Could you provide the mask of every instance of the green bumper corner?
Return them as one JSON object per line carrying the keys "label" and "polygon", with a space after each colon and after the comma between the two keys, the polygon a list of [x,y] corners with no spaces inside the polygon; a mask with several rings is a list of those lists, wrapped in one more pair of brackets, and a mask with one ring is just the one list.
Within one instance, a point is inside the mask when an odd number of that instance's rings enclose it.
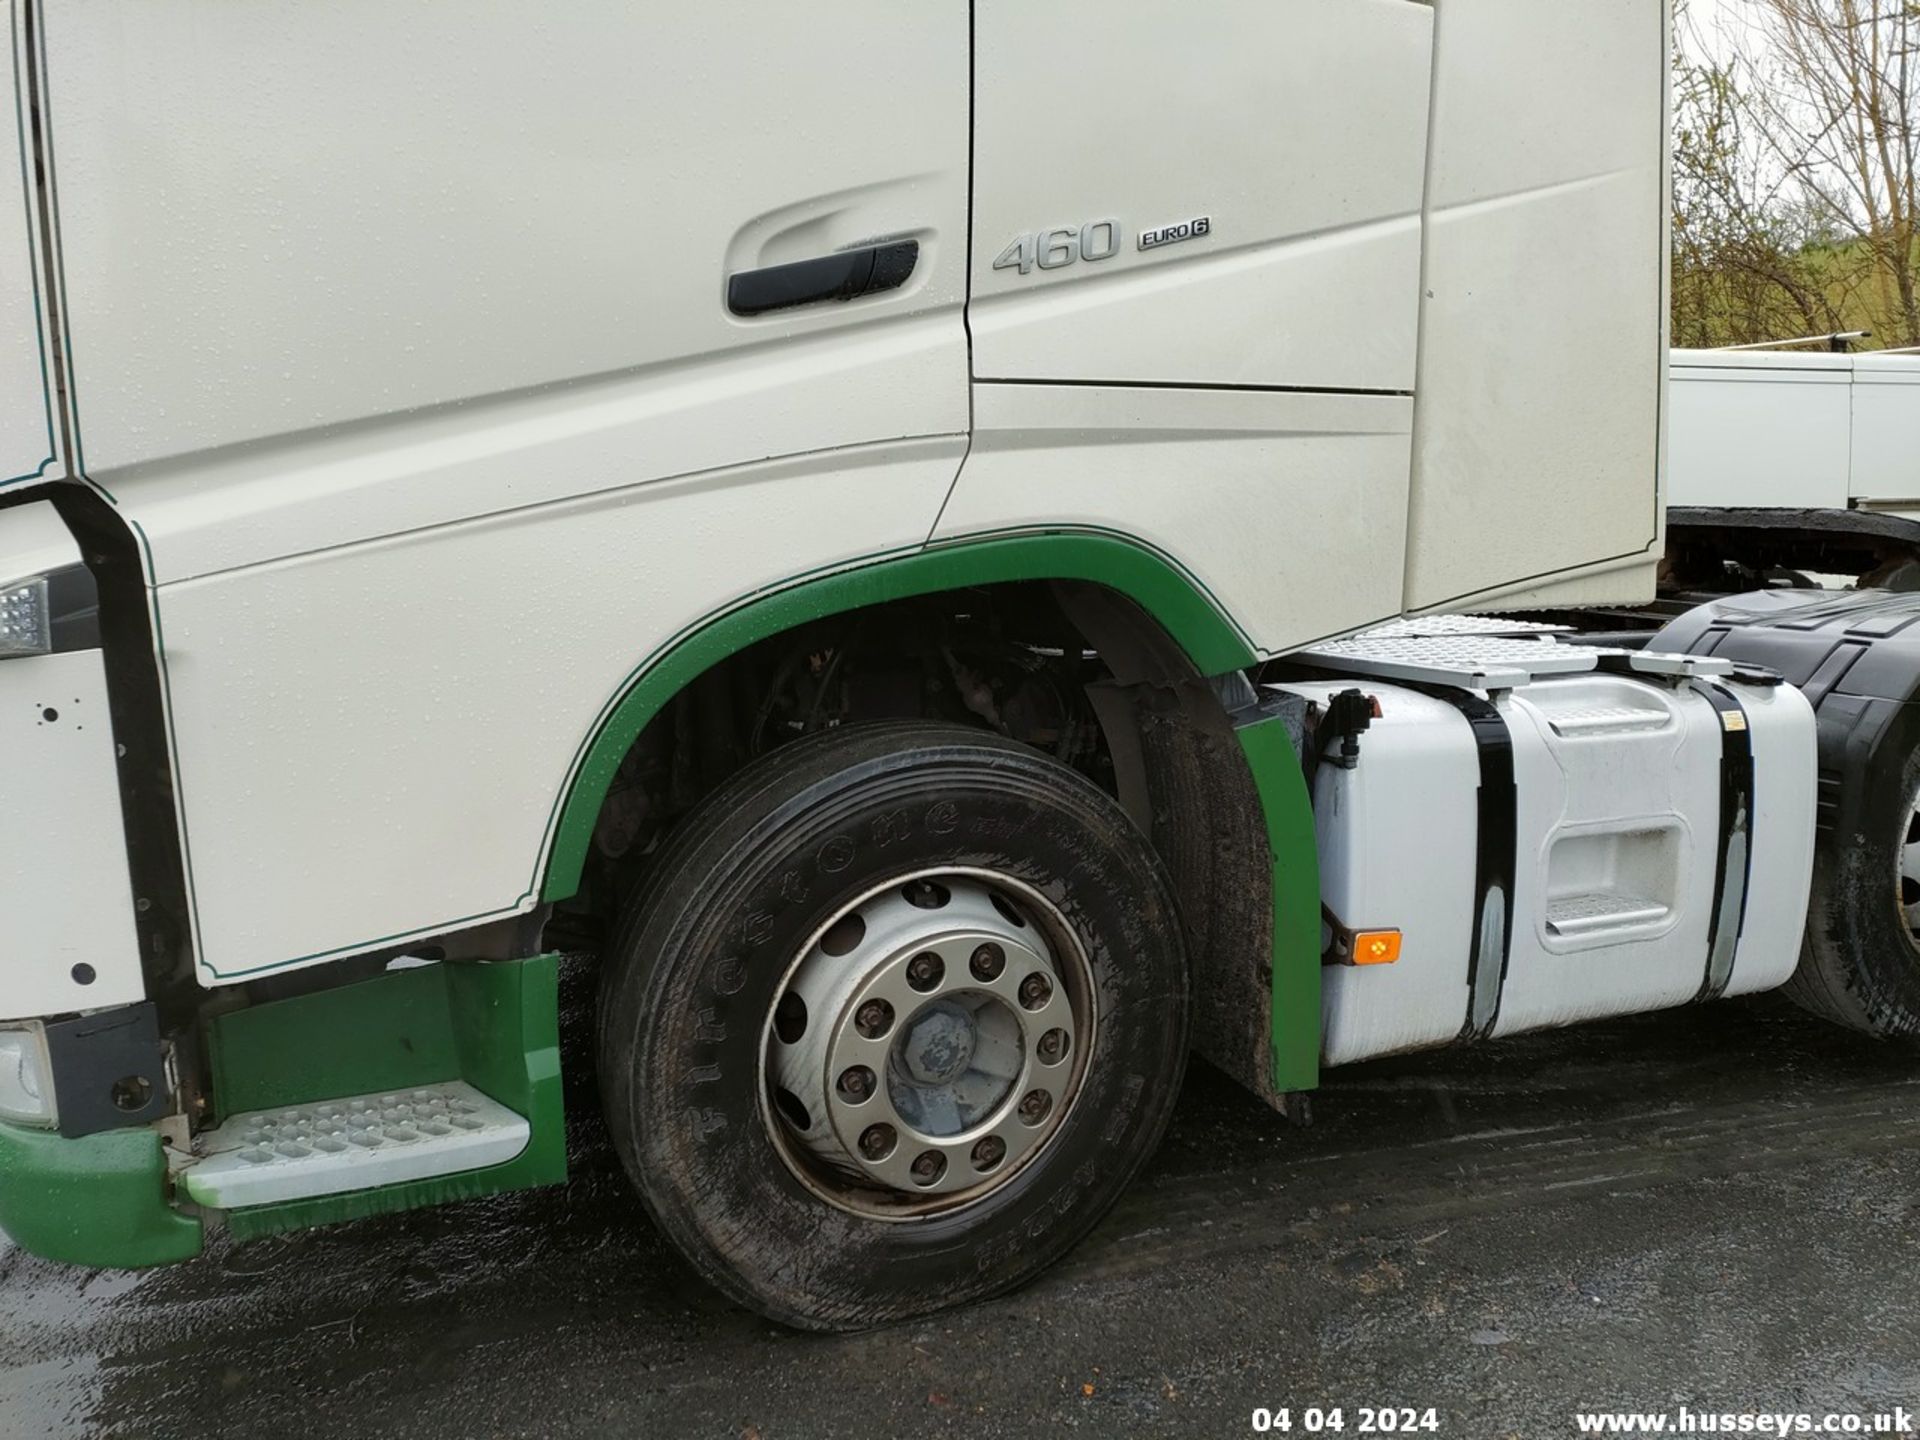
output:
{"label": "green bumper corner", "polygon": [[71,1140],[48,1132],[0,1124],[0,1231],[26,1251],[53,1260],[99,1268],[138,1268],[180,1261],[199,1254],[203,1242],[200,1222],[172,1210],[166,1196],[166,1166],[158,1134],[146,1129],[114,1131]]}

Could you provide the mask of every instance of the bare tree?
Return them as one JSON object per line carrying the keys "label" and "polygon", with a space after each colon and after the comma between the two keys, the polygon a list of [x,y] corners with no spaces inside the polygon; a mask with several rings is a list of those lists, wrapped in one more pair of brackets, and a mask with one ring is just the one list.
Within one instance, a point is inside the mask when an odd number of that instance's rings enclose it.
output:
{"label": "bare tree", "polygon": [[1916,230],[1920,225],[1920,141],[1914,124],[1920,113],[1920,65],[1915,65],[1915,46],[1920,43],[1920,4],[1913,0],[1747,0],[1733,12],[1736,61],[1754,78],[1743,99],[1755,121],[1755,136],[1802,211],[1830,231],[1851,235],[1870,261],[1881,342],[1920,346],[1920,291],[1916,285]]}
{"label": "bare tree", "polygon": [[1685,0],[1677,0],[1673,97],[1672,334],[1676,345],[1713,346],[1846,328],[1858,270],[1843,248],[1828,243],[1827,227],[1783,189],[1784,173],[1754,132],[1754,109],[1743,88],[1744,67],[1740,58],[1715,58],[1686,23]]}

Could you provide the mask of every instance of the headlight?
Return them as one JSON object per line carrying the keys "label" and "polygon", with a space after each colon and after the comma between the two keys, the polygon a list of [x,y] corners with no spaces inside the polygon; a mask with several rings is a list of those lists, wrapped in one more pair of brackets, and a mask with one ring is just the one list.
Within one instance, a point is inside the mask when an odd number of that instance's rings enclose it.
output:
{"label": "headlight", "polygon": [[48,577],[34,576],[25,580],[0,586],[0,659],[47,654],[53,649]]}
{"label": "headlight", "polygon": [[55,1125],[57,1118],[49,1060],[43,1031],[38,1026],[27,1029],[0,1029],[0,1121],[49,1128]]}

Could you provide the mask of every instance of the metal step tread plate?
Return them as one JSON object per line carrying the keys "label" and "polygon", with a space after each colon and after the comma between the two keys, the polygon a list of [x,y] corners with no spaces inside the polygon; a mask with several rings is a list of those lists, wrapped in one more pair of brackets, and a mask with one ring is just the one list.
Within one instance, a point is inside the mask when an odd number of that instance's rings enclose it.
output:
{"label": "metal step tread plate", "polygon": [[1712,657],[1657,654],[1644,651],[1560,643],[1547,633],[1523,635],[1470,631],[1455,634],[1409,635],[1397,629],[1406,622],[1396,622],[1345,639],[1321,642],[1286,657],[1350,674],[1487,691],[1512,689],[1547,677],[1594,672],[1603,660],[1636,673],[1674,678],[1727,674],[1734,668],[1731,662]]}
{"label": "metal step tread plate", "polygon": [[227,1209],[305,1199],[448,1175],[500,1164],[517,1156],[531,1139],[529,1121],[463,1081],[447,1081],[420,1087],[238,1114],[195,1140],[196,1159],[182,1173],[181,1181],[192,1200],[209,1207]]}
{"label": "metal step tread plate", "polygon": [[1562,735],[1582,735],[1665,729],[1673,722],[1665,710],[1623,706],[1593,706],[1583,708],[1554,710],[1549,717],[1549,722],[1556,733]]}
{"label": "metal step tread plate", "polygon": [[1406,617],[1372,627],[1363,633],[1369,639],[1420,639],[1476,637],[1534,638],[1571,632],[1572,627],[1495,615],[1447,614]]}
{"label": "metal step tread plate", "polygon": [[1614,893],[1588,893],[1560,897],[1548,901],[1547,926],[1556,934],[1570,936],[1619,927],[1657,923],[1666,919],[1671,909],[1664,901]]}

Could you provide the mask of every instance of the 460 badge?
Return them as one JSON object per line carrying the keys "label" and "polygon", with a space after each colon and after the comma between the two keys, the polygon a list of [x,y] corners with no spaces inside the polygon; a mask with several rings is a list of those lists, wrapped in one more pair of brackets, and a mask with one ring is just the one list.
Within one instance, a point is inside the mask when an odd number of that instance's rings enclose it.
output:
{"label": "460 badge", "polygon": [[[992,269],[1017,269],[1023,276],[1036,268],[1049,271],[1082,261],[1096,262],[1115,258],[1121,247],[1121,225],[1116,218],[1102,218],[1081,224],[1027,232],[1017,235],[993,261]],[[1211,216],[1201,216],[1140,231],[1136,246],[1143,251],[1186,240],[1207,237],[1211,232]]]}

